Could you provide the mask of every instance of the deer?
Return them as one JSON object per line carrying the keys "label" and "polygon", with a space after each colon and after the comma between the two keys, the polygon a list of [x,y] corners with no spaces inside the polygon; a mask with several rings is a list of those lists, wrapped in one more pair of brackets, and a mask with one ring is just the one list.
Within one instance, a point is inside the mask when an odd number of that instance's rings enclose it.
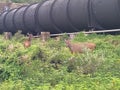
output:
{"label": "deer", "polygon": [[65,40],[66,46],[68,47],[72,54],[75,53],[84,53],[85,51],[85,49],[90,49],[88,50],[93,51],[95,49],[96,45],[95,43],[87,42],[77,43],[73,43],[69,40]]}
{"label": "deer", "polygon": [[28,34],[28,38],[24,41],[23,46],[24,44],[24,48],[27,48],[31,46],[31,40],[33,36],[32,34]]}

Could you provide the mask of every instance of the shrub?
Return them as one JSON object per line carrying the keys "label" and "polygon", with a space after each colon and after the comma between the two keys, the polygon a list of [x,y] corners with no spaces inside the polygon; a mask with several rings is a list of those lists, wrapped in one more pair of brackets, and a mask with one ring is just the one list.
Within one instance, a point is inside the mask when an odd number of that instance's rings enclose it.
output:
{"label": "shrub", "polygon": [[104,61],[105,59],[104,54],[102,52],[96,53],[98,54],[91,52],[87,52],[81,55],[79,53],[78,55],[70,59],[69,63],[68,64],[68,68],[69,70],[73,70],[83,74],[93,74],[101,65]]}

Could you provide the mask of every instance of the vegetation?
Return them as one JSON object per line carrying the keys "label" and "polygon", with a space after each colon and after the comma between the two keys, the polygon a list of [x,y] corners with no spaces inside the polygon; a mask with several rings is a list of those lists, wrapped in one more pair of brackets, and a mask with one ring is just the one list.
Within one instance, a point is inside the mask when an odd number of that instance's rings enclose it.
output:
{"label": "vegetation", "polygon": [[71,54],[71,53],[67,47],[65,45],[65,41],[64,43],[65,38],[69,38],[66,35],[62,36],[60,41],[56,41],[53,37],[46,42],[42,42],[39,38],[34,39],[33,37],[31,47],[27,48],[24,48],[23,43],[26,38],[25,36],[17,32],[11,40],[4,40],[4,38],[2,34],[0,37],[0,90],[120,90],[120,35],[100,35],[92,34],[85,36],[85,35],[81,33],[76,36],[72,42],[76,43],[77,42],[92,42],[96,43],[97,47],[96,48],[93,52],[86,52],[82,54]]}
{"label": "vegetation", "polygon": [[12,2],[19,3],[33,3],[43,1],[41,0],[11,0]]}
{"label": "vegetation", "polygon": [[0,0],[0,2],[8,2],[21,3],[33,3],[42,1],[44,0]]}

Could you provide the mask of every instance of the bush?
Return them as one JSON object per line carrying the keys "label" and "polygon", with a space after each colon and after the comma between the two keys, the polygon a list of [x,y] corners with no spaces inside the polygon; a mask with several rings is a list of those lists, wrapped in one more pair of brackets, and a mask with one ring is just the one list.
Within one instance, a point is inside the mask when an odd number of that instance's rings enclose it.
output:
{"label": "bush", "polygon": [[28,48],[24,48],[23,43],[22,43],[25,37],[20,33],[14,35],[12,40],[3,40],[3,36],[1,34],[0,39],[0,89],[7,90],[13,90],[18,88],[21,90],[47,90],[51,89],[60,90],[65,90],[69,89],[74,90],[102,90],[106,89],[107,90],[111,89],[118,90],[120,89],[120,77],[120,70],[119,72],[120,66],[120,47],[119,42],[120,36],[104,35],[100,35],[92,34],[85,36],[85,35],[80,33],[80,34],[75,37],[74,42],[92,42],[96,43],[97,47],[96,48],[93,52],[87,52],[80,54],[71,54],[71,53],[67,47],[65,46],[64,39],[68,38],[68,36],[64,35],[61,39],[60,41],[57,41],[52,38],[53,39],[50,39],[46,42],[41,42],[41,40],[37,39],[32,39],[32,42],[30,47]]}
{"label": "bush", "polygon": [[41,0],[11,0],[12,2],[19,3],[33,3],[43,1]]}

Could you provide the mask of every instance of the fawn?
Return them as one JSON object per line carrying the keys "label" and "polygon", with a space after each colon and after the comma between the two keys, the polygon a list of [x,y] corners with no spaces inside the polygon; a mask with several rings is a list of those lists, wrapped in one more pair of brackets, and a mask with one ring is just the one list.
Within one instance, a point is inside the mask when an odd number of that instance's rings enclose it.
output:
{"label": "fawn", "polygon": [[34,36],[32,34],[28,34],[28,39],[25,40],[23,44],[25,48],[27,48],[31,46],[31,38]]}
{"label": "fawn", "polygon": [[75,53],[81,53],[85,52],[85,48],[86,49],[92,50],[91,51],[95,49],[96,45],[95,43],[84,42],[82,43],[71,43],[71,41],[69,40],[65,40],[66,45],[70,50],[72,54]]}

